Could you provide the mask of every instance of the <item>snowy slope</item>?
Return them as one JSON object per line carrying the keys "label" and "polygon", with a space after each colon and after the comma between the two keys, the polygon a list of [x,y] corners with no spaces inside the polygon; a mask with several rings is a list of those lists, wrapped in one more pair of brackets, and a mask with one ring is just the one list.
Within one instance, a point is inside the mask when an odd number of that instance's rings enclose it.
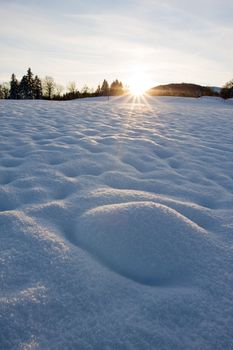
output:
{"label": "snowy slope", "polygon": [[144,101],[134,101],[128,98],[90,99],[65,102],[29,101],[0,101],[0,272],[0,349],[6,349],[222,349],[233,349],[233,255],[233,105],[216,98],[187,99],[177,98],[148,98]]}

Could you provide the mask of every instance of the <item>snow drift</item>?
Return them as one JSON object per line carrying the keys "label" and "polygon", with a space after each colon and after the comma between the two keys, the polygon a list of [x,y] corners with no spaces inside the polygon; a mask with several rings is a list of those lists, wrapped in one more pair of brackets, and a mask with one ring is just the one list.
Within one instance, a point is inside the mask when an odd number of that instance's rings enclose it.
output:
{"label": "snow drift", "polygon": [[204,254],[207,247],[205,235],[205,231],[176,211],[163,205],[151,202],[132,202],[123,204],[107,205],[98,207],[87,212],[79,218],[75,240],[77,244],[86,249],[103,261],[108,265],[125,276],[141,283],[155,285],[181,283],[190,278],[199,265],[203,264]]}
{"label": "snow drift", "polygon": [[181,98],[148,98],[143,100],[130,98],[89,99],[66,102],[0,100],[0,300],[0,349],[26,349],[85,349],[229,349],[233,348],[232,326],[233,322],[232,234],[233,212],[233,137],[233,114],[232,103],[216,98],[187,99]]}

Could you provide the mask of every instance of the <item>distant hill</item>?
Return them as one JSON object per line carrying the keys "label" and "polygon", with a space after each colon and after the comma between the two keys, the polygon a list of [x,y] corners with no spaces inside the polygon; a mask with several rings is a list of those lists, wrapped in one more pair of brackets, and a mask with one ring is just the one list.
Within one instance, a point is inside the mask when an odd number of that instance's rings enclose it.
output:
{"label": "distant hill", "polygon": [[211,87],[203,86],[195,84],[187,83],[181,83],[177,84],[173,84],[161,85],[154,87],[149,90],[148,89],[148,94],[152,96],[174,96],[191,97],[212,96],[218,96],[221,89],[216,87]]}

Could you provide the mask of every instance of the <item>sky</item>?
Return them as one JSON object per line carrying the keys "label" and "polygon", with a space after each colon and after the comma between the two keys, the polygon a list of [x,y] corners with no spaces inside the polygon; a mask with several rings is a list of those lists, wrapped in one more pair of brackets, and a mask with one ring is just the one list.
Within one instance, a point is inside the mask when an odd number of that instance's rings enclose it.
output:
{"label": "sky", "polygon": [[65,86],[71,81],[75,81],[80,88],[86,84],[94,88],[105,78],[110,81],[116,78],[120,79],[126,84],[130,84],[137,74],[145,77],[151,86],[175,82],[189,82],[213,86],[221,86],[227,81],[233,78],[233,47],[232,43],[233,33],[233,0],[119,0],[115,1],[107,0],[29,0],[0,0],[0,82],[9,81],[11,74],[15,73],[19,79],[30,66],[33,72],[42,78],[47,75],[53,76],[56,82]]}

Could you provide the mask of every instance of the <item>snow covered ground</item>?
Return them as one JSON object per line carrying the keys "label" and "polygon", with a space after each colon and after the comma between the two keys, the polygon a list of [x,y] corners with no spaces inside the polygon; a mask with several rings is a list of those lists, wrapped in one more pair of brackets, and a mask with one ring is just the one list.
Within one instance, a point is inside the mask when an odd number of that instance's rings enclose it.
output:
{"label": "snow covered ground", "polygon": [[162,97],[133,102],[132,98],[89,99],[66,102],[26,101],[0,101],[0,286],[0,349],[7,349],[112,349],[233,349],[233,104],[215,98],[187,99]]}

